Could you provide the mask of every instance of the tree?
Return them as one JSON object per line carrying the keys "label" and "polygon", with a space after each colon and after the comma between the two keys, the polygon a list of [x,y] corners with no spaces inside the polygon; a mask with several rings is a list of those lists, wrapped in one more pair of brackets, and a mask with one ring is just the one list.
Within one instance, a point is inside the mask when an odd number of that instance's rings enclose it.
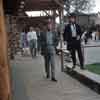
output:
{"label": "tree", "polygon": [[95,5],[94,0],[64,0],[65,6],[67,13],[68,13],[72,12],[70,11],[77,12],[90,11],[94,5],[94,3]]}

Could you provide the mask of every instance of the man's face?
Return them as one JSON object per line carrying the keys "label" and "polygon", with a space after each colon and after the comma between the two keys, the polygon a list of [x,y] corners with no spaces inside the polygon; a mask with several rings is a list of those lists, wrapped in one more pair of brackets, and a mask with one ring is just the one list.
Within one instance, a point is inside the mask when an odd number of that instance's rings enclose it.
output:
{"label": "man's face", "polygon": [[47,30],[47,26],[43,26],[43,31],[46,32]]}
{"label": "man's face", "polygon": [[47,28],[49,29],[47,30],[52,30],[52,24],[48,24]]}
{"label": "man's face", "polygon": [[32,32],[33,31],[33,27],[30,27],[30,31]]}
{"label": "man's face", "polygon": [[76,21],[75,18],[76,17],[71,17],[69,18],[70,22],[74,23]]}

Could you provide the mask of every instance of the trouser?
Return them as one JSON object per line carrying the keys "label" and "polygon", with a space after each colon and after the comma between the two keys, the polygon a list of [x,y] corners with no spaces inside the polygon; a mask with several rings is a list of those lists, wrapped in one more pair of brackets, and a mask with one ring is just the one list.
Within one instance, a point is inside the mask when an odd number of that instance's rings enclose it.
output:
{"label": "trouser", "polygon": [[50,65],[51,67],[51,77],[54,78],[55,78],[55,53],[49,54],[51,53],[48,54],[44,56],[45,62],[45,71],[48,76],[50,76]]}
{"label": "trouser", "polygon": [[23,48],[21,48],[21,55],[23,55]]}
{"label": "trouser", "polygon": [[[33,58],[34,55],[35,56],[36,56],[37,46],[37,40],[34,39],[29,42],[30,52]],[[34,49],[34,54],[33,52]]]}
{"label": "trouser", "polygon": [[81,44],[79,43],[76,42],[78,41],[73,41],[73,43],[70,50],[72,58],[73,64],[75,67],[76,63],[76,51],[78,53],[78,57],[80,62],[80,67],[83,68],[84,66],[84,60],[82,51],[81,46]]}
{"label": "trouser", "polygon": [[[36,56],[36,53],[37,49],[35,48],[30,48],[30,52],[33,58],[33,56]],[[33,52],[34,49],[34,54]]]}
{"label": "trouser", "polygon": [[38,38],[37,45],[37,49],[39,53],[41,48],[40,43],[40,39]]}

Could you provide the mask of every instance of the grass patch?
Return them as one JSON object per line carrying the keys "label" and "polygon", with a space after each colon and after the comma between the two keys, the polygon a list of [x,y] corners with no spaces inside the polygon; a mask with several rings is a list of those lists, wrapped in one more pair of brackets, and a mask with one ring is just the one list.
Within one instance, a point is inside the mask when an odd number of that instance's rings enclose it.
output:
{"label": "grass patch", "polygon": [[96,64],[92,64],[86,65],[87,71],[88,69],[91,73],[92,72],[96,74],[99,74],[100,76],[100,63],[94,63]]}

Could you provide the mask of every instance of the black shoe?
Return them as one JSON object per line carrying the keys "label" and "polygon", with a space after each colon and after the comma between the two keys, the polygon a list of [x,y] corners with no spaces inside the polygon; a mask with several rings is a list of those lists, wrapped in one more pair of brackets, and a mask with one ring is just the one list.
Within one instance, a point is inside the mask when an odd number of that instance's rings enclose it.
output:
{"label": "black shoe", "polygon": [[75,67],[77,66],[73,65],[72,70],[76,68]]}
{"label": "black shoe", "polygon": [[34,58],[33,54],[32,56],[31,54],[32,58]]}
{"label": "black shoe", "polygon": [[56,82],[58,81],[54,78],[50,79],[54,82]]}
{"label": "black shoe", "polygon": [[47,79],[51,77],[49,76],[48,74],[46,77]]}
{"label": "black shoe", "polygon": [[80,67],[81,70],[85,70],[85,68],[84,67]]}

